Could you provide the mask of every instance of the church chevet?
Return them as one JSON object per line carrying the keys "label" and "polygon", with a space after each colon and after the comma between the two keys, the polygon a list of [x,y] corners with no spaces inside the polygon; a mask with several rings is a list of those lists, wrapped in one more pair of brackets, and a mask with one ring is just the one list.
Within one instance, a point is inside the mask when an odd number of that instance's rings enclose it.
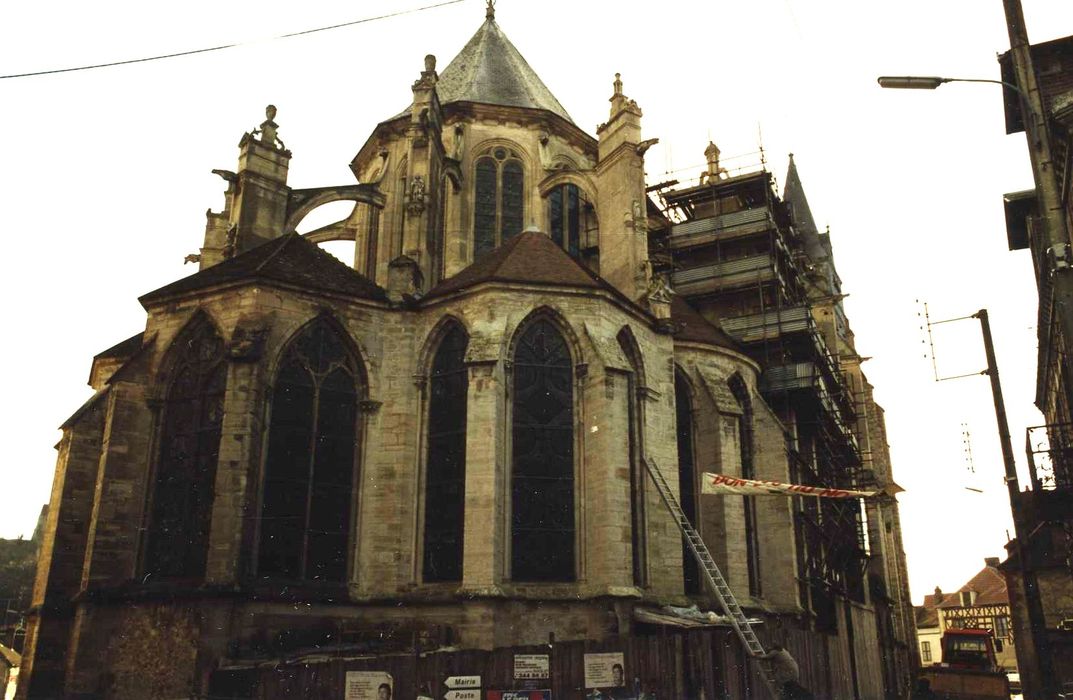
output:
{"label": "church chevet", "polygon": [[[641,108],[614,75],[607,120],[591,135],[579,127],[499,26],[490,2],[482,25],[445,68],[432,56],[415,56],[411,106],[379,123],[350,163],[355,182],[307,189],[289,187],[284,107],[241,138],[235,170],[215,169],[224,190],[222,210],[209,211],[193,274],[144,294],[145,328],[93,357],[89,380],[95,394],[64,423],[27,630],[17,698],[401,699],[778,698],[777,668],[760,657],[783,648],[799,666],[799,683],[817,698],[876,700],[904,697],[919,663],[885,422],[855,348],[829,232],[817,229],[792,155],[781,193],[766,165],[728,170],[713,142],[704,153],[708,167],[678,181],[646,182]],[[355,205],[346,219],[300,235],[295,229],[314,208],[341,200]],[[352,240],[354,260],[342,263],[318,244]]]}

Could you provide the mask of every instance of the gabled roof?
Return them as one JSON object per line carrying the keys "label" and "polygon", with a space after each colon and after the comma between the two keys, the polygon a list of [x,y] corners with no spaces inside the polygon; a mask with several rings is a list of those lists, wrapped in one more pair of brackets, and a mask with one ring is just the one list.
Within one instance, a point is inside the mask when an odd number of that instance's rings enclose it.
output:
{"label": "gabled roof", "polygon": [[455,102],[469,102],[544,110],[551,112],[573,124],[571,117],[495,22],[493,17],[489,16],[461,51],[438,76],[436,88],[441,105]]}
{"label": "gabled roof", "polygon": [[144,305],[161,299],[185,294],[218,285],[242,281],[271,281],[287,283],[305,288],[337,293],[349,296],[374,300],[387,300],[383,289],[336,258],[296,233],[292,233],[254,248],[246,252],[144,295],[138,300]]}
{"label": "gabled roof", "polygon": [[441,282],[427,293],[424,299],[437,297],[485,282],[494,281],[541,285],[576,287],[607,290],[621,296],[617,290],[572,258],[546,235],[537,231],[524,231],[481,257],[455,275]]}
{"label": "gabled roof", "polygon": [[974,591],[976,594],[973,606],[1008,604],[1009,600],[1005,579],[1001,572],[995,566],[987,565],[955,593],[947,594],[937,607],[945,609],[962,607],[960,593],[966,591]]}
{"label": "gabled roof", "polygon": [[697,342],[740,351],[740,346],[725,332],[711,323],[693,308],[691,304],[678,294],[672,296],[671,307],[671,319],[674,329],[673,335],[676,340]]}

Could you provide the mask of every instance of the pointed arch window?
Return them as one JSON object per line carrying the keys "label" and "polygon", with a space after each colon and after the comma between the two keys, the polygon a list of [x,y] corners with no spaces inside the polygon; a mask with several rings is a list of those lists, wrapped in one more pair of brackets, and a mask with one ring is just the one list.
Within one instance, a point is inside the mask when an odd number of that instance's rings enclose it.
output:
{"label": "pointed arch window", "polygon": [[[679,481],[679,498],[682,511],[693,526],[697,526],[697,476],[695,466],[694,439],[694,416],[691,392],[688,381],[680,370],[675,370],[675,395]],[[685,593],[689,595],[699,594],[701,591],[699,570],[695,559],[684,537],[682,544],[683,558],[683,574]]]}
{"label": "pointed arch window", "polygon": [[[749,392],[741,375],[735,374],[728,381],[729,389],[742,408],[742,413],[738,420],[739,443],[742,479],[756,479],[753,449],[753,412]],[[757,509],[755,497],[743,497],[744,505],[746,556],[750,595],[761,596],[760,560]]]}
{"label": "pointed arch window", "polygon": [[521,160],[515,152],[505,147],[496,147],[477,159],[475,177],[474,258],[493,249],[522,232],[524,219],[524,170]]}
{"label": "pointed arch window", "polygon": [[205,573],[214,489],[223,414],[226,373],[223,342],[209,321],[201,317],[174,343],[172,351],[177,354],[163,408],[160,454],[154,479],[145,563],[145,573],[158,577],[202,578]]}
{"label": "pointed arch window", "polygon": [[647,584],[647,539],[644,490],[645,476],[641,461],[644,455],[643,432],[644,418],[639,392],[643,382],[643,365],[641,355],[634,336],[627,326],[616,335],[619,345],[630,365],[632,372],[627,378],[626,398],[628,427],[629,473],[630,483],[631,551],[633,582],[635,586],[642,587]]}
{"label": "pointed arch window", "polygon": [[593,216],[593,208],[577,185],[567,183],[555,187],[547,196],[549,211],[549,229],[552,240],[574,258],[580,256],[585,232],[589,221]]}
{"label": "pointed arch window", "polygon": [[435,355],[429,382],[428,449],[426,472],[423,577],[426,582],[460,581],[462,577],[464,520],[468,370],[464,360],[469,338],[459,324],[453,323],[442,339]]}
{"label": "pointed arch window", "polygon": [[346,579],[358,439],[357,423],[360,380],[358,364],[340,333],[325,319],[318,319],[305,328],[289,345],[280,364],[273,392],[261,514],[258,568],[261,576],[301,581],[342,582]]}
{"label": "pointed arch window", "polygon": [[513,436],[511,498],[511,578],[516,581],[575,581],[574,431],[573,361],[565,338],[549,319],[538,318],[521,331],[513,356]]}

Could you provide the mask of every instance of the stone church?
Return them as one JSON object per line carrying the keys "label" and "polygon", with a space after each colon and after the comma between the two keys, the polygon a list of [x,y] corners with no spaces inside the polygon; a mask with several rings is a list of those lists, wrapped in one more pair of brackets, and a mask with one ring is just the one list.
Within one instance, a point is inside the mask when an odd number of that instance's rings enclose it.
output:
{"label": "stone church", "polygon": [[[427,55],[407,110],[381,121],[350,163],[356,184],[292,189],[274,106],[260,127],[241,137],[237,170],[215,170],[227,186],[221,212],[209,211],[196,273],[143,295],[144,330],[93,357],[89,382],[96,394],[64,423],[18,691],[23,698],[343,697],[347,675],[363,669],[391,673],[395,698],[441,697],[447,675],[481,675],[487,689],[519,687],[516,652],[551,658],[544,687],[557,697],[584,698],[587,652],[621,654],[629,687],[666,698],[769,697],[738,641],[719,619],[684,609],[719,610],[644,464],[665,475],[763,640],[788,647],[817,698],[902,698],[917,661],[897,506],[882,417],[854,347],[828,234],[816,228],[793,160],[781,195],[766,167],[728,174],[709,145],[706,170],[689,183],[646,183],[640,108],[614,76],[608,119],[591,135],[578,126],[498,26],[491,5],[479,30],[443,70]],[[705,495],[700,484],[705,473],[885,492],[865,501]],[[294,231],[309,211],[336,200],[355,203],[347,219],[302,235]],[[345,264],[317,246],[329,240],[355,241],[353,264]]]}

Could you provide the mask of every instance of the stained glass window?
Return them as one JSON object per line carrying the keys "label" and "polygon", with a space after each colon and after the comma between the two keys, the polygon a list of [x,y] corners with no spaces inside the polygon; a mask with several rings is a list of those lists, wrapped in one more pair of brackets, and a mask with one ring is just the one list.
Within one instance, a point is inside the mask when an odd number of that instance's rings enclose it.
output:
{"label": "stained glass window", "polygon": [[155,475],[145,563],[145,572],[156,577],[202,578],[205,573],[212,505],[222,423],[226,373],[222,340],[207,319],[198,319],[174,344],[172,350],[177,356],[163,409],[160,457]]}
{"label": "stained glass window", "polygon": [[495,159],[488,157],[484,157],[478,160],[476,170],[476,189],[474,239],[474,256],[478,256],[496,247],[497,191],[498,169]]}
{"label": "stained glass window", "polygon": [[521,333],[514,353],[513,412],[513,440],[511,558],[511,577],[517,581],[573,581],[575,576],[574,454],[573,365],[566,341],[551,321],[538,318]]}
{"label": "stained glass window", "polygon": [[340,335],[325,319],[313,322],[291,343],[282,360],[273,392],[261,520],[259,574],[291,580],[342,582],[346,577],[357,436],[358,382],[355,362]]}
{"label": "stained glass window", "polygon": [[[697,521],[696,473],[695,469],[693,412],[690,388],[687,381],[680,371],[675,371],[675,397],[679,477],[679,499],[683,513],[695,528]],[[700,576],[696,561],[684,537],[683,539],[683,575],[686,594],[700,594]]]}
{"label": "stained glass window", "polygon": [[551,236],[554,242],[565,250],[573,257],[579,257],[581,248],[583,209],[587,205],[580,190],[576,185],[568,183],[554,187],[548,195],[549,209],[549,225]]}
{"label": "stained glass window", "polygon": [[499,146],[489,155],[479,158],[476,163],[474,229],[474,258],[478,257],[520,233],[524,227],[524,170],[521,162],[515,154]]}
{"label": "stained glass window", "polygon": [[425,492],[424,563],[424,581],[461,581],[463,550],[466,443],[466,414],[468,383],[468,370],[464,361],[468,338],[461,326],[454,324],[442,339],[434,359],[429,385],[428,451]]}
{"label": "stained glass window", "polygon": [[514,159],[505,161],[502,170],[501,230],[501,244],[522,232],[523,228],[523,173],[521,163]]}

